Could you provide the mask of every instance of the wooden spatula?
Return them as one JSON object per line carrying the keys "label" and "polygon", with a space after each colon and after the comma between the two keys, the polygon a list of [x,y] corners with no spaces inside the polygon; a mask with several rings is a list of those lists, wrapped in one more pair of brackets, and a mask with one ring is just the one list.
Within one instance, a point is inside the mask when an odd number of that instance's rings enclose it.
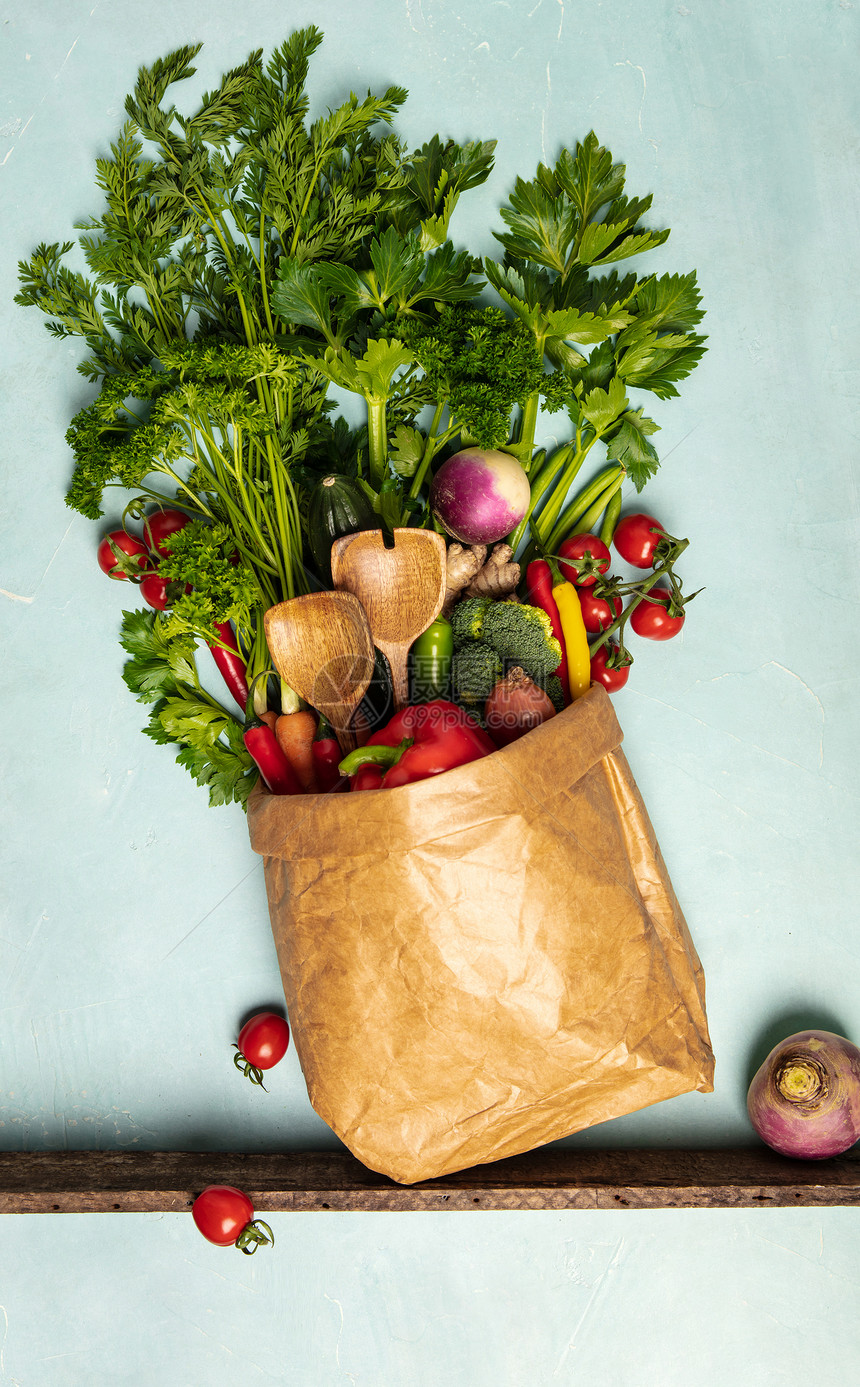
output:
{"label": "wooden spatula", "polygon": [[334,588],[354,594],[366,612],[373,643],[387,657],[391,670],[395,711],[408,703],[407,655],[413,642],[435,619],[441,609],[446,588],[446,546],[444,537],[434,531],[408,528],[395,528],[393,547],[386,548],[381,531],[364,531],[335,540],[330,553]]}
{"label": "wooden spatula", "polygon": [[350,592],[313,592],[284,602],[269,609],[264,615],[264,629],[271,657],[282,679],[309,704],[328,719],[344,752],[354,749],[357,743],[350,725],[352,717],[372,678],[374,666],[374,648],[364,608]]}

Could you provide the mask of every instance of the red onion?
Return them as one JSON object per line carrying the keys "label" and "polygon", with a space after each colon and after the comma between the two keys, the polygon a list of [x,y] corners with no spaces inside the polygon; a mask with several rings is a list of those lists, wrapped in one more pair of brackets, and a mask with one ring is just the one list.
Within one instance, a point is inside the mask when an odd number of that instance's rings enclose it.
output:
{"label": "red onion", "polygon": [[524,735],[530,730],[555,716],[556,710],[549,696],[519,667],[515,667],[501,680],[497,682],[486,702],[484,711],[487,731],[499,747],[507,746]]}
{"label": "red onion", "polygon": [[767,1145],[784,1155],[809,1160],[825,1159],[842,1153],[860,1139],[860,1050],[847,1039],[827,1031],[809,1030],[791,1035],[773,1049],[752,1080],[748,1095],[748,1111],[754,1128]]}

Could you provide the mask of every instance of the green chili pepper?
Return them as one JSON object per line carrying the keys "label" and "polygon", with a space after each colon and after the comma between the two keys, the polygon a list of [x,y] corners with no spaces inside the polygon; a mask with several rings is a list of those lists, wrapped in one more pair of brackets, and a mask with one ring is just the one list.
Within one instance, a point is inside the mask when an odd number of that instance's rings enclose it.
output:
{"label": "green chili pepper", "polygon": [[352,776],[363,766],[376,766],[385,770],[390,769],[413,744],[413,738],[404,738],[398,745],[379,744],[367,745],[356,748],[341,759],[338,769],[342,776]]}
{"label": "green chili pepper", "polygon": [[411,703],[423,703],[448,696],[453,648],[453,636],[451,624],[446,618],[440,616],[416,639],[411,648]]}

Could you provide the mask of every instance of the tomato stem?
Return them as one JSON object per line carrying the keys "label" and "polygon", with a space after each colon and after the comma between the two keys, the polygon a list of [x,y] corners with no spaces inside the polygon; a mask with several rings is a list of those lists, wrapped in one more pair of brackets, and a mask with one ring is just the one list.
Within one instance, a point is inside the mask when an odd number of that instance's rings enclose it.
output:
{"label": "tomato stem", "polygon": [[236,1068],[242,1072],[249,1081],[261,1087],[264,1091],[268,1091],[263,1083],[263,1075],[262,1070],[247,1060],[240,1050],[238,1046],[233,1045],[237,1052],[233,1057],[233,1061]]}
{"label": "tomato stem", "polygon": [[235,1246],[246,1255],[253,1255],[260,1245],[274,1245],[275,1241],[274,1235],[269,1225],[263,1220],[255,1219],[245,1226],[237,1240]]}

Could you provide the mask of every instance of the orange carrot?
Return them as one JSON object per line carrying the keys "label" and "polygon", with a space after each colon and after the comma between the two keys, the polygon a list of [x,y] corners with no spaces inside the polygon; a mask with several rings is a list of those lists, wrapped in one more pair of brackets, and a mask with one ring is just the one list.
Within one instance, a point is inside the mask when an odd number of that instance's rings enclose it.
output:
{"label": "orange carrot", "polygon": [[308,710],[279,715],[275,727],[275,736],[305,792],[315,792],[317,788],[315,780],[312,747],[317,725],[317,716]]}
{"label": "orange carrot", "polygon": [[277,721],[279,715],[272,710],[267,710],[260,715],[260,720],[266,723],[274,732]]}

